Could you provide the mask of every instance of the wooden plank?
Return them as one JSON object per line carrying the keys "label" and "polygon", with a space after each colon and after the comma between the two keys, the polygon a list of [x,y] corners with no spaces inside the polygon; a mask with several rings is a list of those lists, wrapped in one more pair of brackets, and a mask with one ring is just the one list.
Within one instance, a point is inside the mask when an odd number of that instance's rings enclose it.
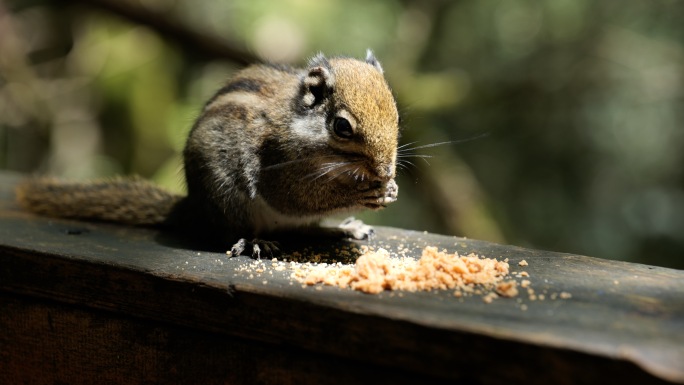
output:
{"label": "wooden plank", "polygon": [[369,383],[415,384],[427,379],[416,374],[402,370],[382,368],[362,362],[339,358],[335,359],[291,346],[284,346],[265,343],[135,318],[99,311],[86,310],[62,305],[51,301],[36,301],[31,298],[0,293],[0,313],[13,315],[0,317],[0,329],[11,333],[0,333],[1,351],[12,353],[1,356],[0,384],[68,384],[72,385],[111,384],[143,385],[164,383],[173,384],[246,384],[269,383],[292,384],[352,384],[360,375]]}
{"label": "wooden plank", "polygon": [[[524,258],[535,293],[546,293],[547,299],[532,301],[527,295],[486,304],[477,296],[458,299],[448,292],[367,295],[349,290],[325,287],[320,290],[293,284],[288,271],[275,271],[267,263],[261,276],[240,271],[254,262],[246,257],[229,258],[224,254],[189,248],[155,230],[36,217],[15,207],[12,188],[19,176],[2,173],[0,183],[0,291],[12,296],[49,300],[63,305],[158,323],[222,338],[250,341],[260,346],[283,347],[310,355],[317,354],[332,359],[395,370],[426,378],[494,383],[519,380],[529,383],[595,383],[607,378],[625,383],[684,383],[684,271],[500,245],[480,241],[380,227],[375,244],[396,252],[402,244],[415,257],[426,244],[454,251],[473,252],[490,257],[509,258],[512,267]],[[332,251],[344,243],[311,242],[305,246],[321,251]],[[550,300],[551,293],[570,292],[573,298]],[[335,373],[335,369],[318,366],[322,372]],[[0,346],[0,373],[5,364]],[[358,372],[357,381],[363,382],[363,371]]]}

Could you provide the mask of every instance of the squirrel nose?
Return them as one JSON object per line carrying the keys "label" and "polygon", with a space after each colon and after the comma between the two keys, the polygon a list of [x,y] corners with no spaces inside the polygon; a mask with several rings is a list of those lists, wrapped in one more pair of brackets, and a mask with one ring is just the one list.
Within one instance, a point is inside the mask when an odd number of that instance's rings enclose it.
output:
{"label": "squirrel nose", "polygon": [[380,180],[386,182],[393,179],[395,175],[394,170],[395,172],[394,164],[383,164],[385,165],[380,165],[376,167],[376,173],[379,181]]}

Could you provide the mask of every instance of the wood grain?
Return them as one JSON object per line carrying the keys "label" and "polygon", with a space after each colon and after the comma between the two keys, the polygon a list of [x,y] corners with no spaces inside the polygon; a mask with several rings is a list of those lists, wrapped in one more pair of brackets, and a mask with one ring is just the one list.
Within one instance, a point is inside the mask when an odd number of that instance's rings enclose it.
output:
{"label": "wood grain", "polygon": [[[473,252],[489,257],[508,258],[513,270],[528,272],[536,294],[545,294],[545,300],[531,300],[527,294],[486,304],[477,296],[460,299],[445,291],[371,295],[330,287],[319,289],[294,284],[287,272],[267,268],[260,276],[240,271],[254,261],[244,257],[229,258],[223,253],[194,248],[171,235],[148,229],[44,218],[25,213],[14,204],[12,188],[19,176],[0,173],[0,383],[48,383],[33,379],[39,371],[46,378],[61,378],[74,373],[94,373],[109,364],[113,369],[109,383],[174,382],[172,373],[182,376],[192,371],[214,373],[209,377],[196,375],[197,383],[384,383],[459,381],[490,384],[508,382],[572,384],[616,382],[629,383],[684,383],[684,271],[523,248],[391,228],[379,228],[375,245],[395,252],[401,247],[417,258],[425,245],[435,245],[450,251]],[[310,252],[333,252],[345,242],[312,241],[287,244],[289,252],[306,246]],[[571,293],[570,299],[550,298],[562,292]],[[516,266],[523,258],[530,264],[526,268]],[[78,335],[78,343],[67,339],[69,334]],[[55,347],[70,346],[62,353]],[[235,370],[228,374],[226,364]]]}

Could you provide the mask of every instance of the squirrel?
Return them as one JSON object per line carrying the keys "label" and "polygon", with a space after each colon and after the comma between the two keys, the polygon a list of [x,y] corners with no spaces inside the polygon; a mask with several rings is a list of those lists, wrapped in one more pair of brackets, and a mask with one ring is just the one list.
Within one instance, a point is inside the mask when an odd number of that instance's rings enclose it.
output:
{"label": "squirrel", "polygon": [[346,219],[338,228],[321,228],[318,222],[332,214],[363,209],[380,209],[397,199],[398,187],[395,181],[399,126],[399,116],[394,97],[384,77],[383,68],[370,49],[364,60],[345,57],[326,57],[321,53],[309,60],[307,68],[300,69],[278,64],[256,64],[241,70],[209,99],[190,131],[183,153],[187,196],[176,195],[139,178],[123,178],[86,182],[68,182],[47,178],[30,178],[18,185],[16,192],[18,203],[26,209],[47,216],[106,221],[134,225],[169,226],[211,243],[229,247],[231,255],[240,255],[251,246],[252,256],[258,258],[263,250],[271,254],[280,252],[278,243],[262,239],[263,236],[284,231],[304,232],[365,240],[373,234],[372,228],[353,218]]}

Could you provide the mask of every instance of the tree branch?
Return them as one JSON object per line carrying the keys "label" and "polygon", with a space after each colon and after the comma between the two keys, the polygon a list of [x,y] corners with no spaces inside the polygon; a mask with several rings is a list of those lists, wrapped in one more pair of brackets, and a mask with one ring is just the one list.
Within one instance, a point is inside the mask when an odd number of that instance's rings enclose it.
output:
{"label": "tree branch", "polygon": [[164,39],[176,45],[188,56],[202,60],[222,59],[244,64],[249,64],[260,61],[258,57],[242,46],[234,46],[224,39],[198,32],[190,28],[179,21],[126,1],[108,0],[61,0],[62,2],[100,10],[113,14],[138,24],[143,25],[155,31]]}

